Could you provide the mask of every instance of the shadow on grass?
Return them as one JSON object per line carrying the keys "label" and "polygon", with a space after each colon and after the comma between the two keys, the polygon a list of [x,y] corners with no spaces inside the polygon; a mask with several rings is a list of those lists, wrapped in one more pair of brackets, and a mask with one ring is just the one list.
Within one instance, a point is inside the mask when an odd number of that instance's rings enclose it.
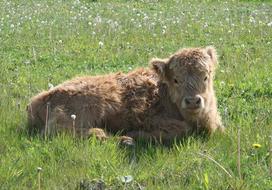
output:
{"label": "shadow on grass", "polygon": [[210,137],[209,135],[202,133],[204,134],[197,134],[195,133],[187,137],[181,138],[176,138],[166,141],[162,142],[157,140],[151,139],[153,140],[140,139],[136,139],[135,144],[131,145],[128,145],[120,144],[119,148],[121,149],[125,149],[126,151],[127,156],[129,159],[130,163],[135,162],[137,163],[139,159],[143,156],[149,157],[150,158],[154,158],[155,155],[158,150],[166,150],[170,151],[180,146],[187,146],[187,145],[196,141],[201,142],[203,143],[208,141]]}
{"label": "shadow on grass", "polygon": [[[52,149],[54,152],[59,152],[59,146],[75,146],[79,149],[84,149],[87,145],[87,149],[91,152],[99,149],[101,151],[111,151],[111,148],[116,149],[118,151],[113,150],[113,153],[121,151],[124,157],[125,165],[131,165],[136,168],[140,162],[146,159],[156,160],[161,155],[160,152],[166,152],[174,150],[181,146],[186,146],[196,141],[205,143],[209,138],[209,136],[205,134],[193,134],[186,138],[172,139],[171,140],[162,142],[157,140],[152,140],[136,139],[135,143],[131,145],[124,145],[118,142],[118,135],[114,135],[106,141],[101,141],[93,137],[87,139],[73,138],[72,134],[62,133],[57,134],[59,135],[49,136],[46,138],[42,135],[36,132],[29,132],[26,126],[18,131],[14,127],[12,133],[16,132],[19,138],[26,139],[30,141],[33,141],[44,146],[43,140],[48,147],[52,146],[51,141],[58,144],[52,143],[57,147]],[[75,179],[76,189],[106,189],[110,188],[117,189],[140,189],[146,185],[136,179],[135,179],[130,183],[125,184],[122,180],[117,177],[121,176],[117,176],[115,180],[109,181],[105,181],[101,178],[96,179],[92,177],[83,178]],[[66,155],[65,151],[67,151],[64,147],[62,155]],[[61,145],[64,141],[66,145]],[[154,180],[158,180],[155,175]],[[90,150],[88,146],[92,147]],[[120,177],[126,177],[125,175]]]}

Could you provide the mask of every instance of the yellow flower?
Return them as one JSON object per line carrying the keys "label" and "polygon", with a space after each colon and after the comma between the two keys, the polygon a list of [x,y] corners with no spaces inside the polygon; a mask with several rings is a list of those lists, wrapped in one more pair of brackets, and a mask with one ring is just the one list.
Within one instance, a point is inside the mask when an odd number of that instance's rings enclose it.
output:
{"label": "yellow flower", "polygon": [[256,143],[252,144],[252,147],[255,148],[260,148],[262,146],[260,144]]}

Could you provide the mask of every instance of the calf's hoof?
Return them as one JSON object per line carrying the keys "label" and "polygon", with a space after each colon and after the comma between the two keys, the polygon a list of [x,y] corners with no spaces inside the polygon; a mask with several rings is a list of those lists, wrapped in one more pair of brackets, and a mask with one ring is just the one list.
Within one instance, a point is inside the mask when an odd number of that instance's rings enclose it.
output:
{"label": "calf's hoof", "polygon": [[88,133],[88,137],[94,137],[98,139],[99,140],[103,141],[107,139],[108,139],[108,137],[103,129],[99,128],[92,128],[90,129],[89,129]]}
{"label": "calf's hoof", "polygon": [[120,145],[128,147],[132,147],[135,146],[135,142],[134,142],[133,138],[126,136],[121,136],[120,138],[119,136]]}

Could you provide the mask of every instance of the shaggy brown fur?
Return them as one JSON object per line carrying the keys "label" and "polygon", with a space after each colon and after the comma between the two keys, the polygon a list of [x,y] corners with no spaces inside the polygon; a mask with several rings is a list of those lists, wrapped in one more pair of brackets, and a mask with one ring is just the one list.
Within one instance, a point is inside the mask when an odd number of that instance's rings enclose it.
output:
{"label": "shaggy brown fur", "polygon": [[[215,94],[213,88],[213,78],[215,67],[217,63],[217,56],[214,48],[210,47],[205,48],[199,48],[183,49],[177,52],[166,59],[155,59],[151,60],[152,69],[145,69],[141,68],[127,74],[119,73],[102,76],[88,77],[79,77],[65,82],[48,91],[45,91],[33,97],[27,109],[28,113],[29,126],[31,130],[37,130],[42,133],[44,132],[47,112],[47,108],[49,108],[48,123],[50,134],[54,131],[72,130],[73,126],[73,122],[71,118],[72,113],[76,115],[75,124],[76,134],[86,136],[95,135],[102,139],[108,138],[102,128],[111,133],[118,133],[129,137],[136,138],[140,137],[148,139],[152,138],[164,140],[168,140],[178,137],[183,137],[195,130],[204,129],[210,133],[214,132],[217,128],[223,129],[217,108]],[[46,106],[49,101],[51,106]]]}

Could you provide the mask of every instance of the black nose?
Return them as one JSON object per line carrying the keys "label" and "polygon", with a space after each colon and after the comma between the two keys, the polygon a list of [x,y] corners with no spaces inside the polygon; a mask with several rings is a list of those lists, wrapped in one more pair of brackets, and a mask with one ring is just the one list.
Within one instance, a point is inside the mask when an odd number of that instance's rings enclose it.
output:
{"label": "black nose", "polygon": [[191,96],[188,96],[187,98],[186,96],[184,100],[187,106],[191,106],[195,107],[200,105],[201,103],[201,98],[198,96],[193,96],[195,97]]}

